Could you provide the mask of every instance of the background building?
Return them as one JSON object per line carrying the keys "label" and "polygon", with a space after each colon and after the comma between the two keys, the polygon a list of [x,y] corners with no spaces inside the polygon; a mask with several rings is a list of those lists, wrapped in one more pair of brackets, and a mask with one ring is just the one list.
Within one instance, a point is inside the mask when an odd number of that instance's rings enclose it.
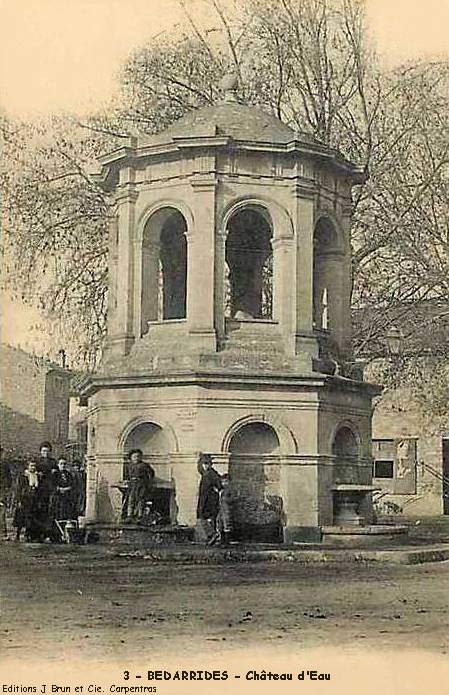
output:
{"label": "background building", "polygon": [[28,454],[36,454],[42,441],[47,440],[52,443],[55,455],[65,452],[68,436],[69,401],[71,374],[65,367],[41,357],[29,354],[19,348],[1,344],[0,349],[0,443],[4,457],[21,457]]}
{"label": "background building", "polygon": [[364,337],[360,353],[368,362],[366,377],[385,381],[387,388],[374,402],[373,429],[373,482],[380,489],[377,505],[381,511],[392,512],[409,516],[437,516],[449,513],[449,410],[446,398],[449,357],[449,304],[440,300],[429,300],[393,303],[382,311],[368,308],[354,312],[355,333]]}
{"label": "background building", "polygon": [[373,418],[373,482],[381,491],[378,500],[379,509],[387,513],[396,513],[408,516],[438,516],[442,514],[449,514],[449,422],[443,418],[438,418],[423,409],[407,388],[398,388],[392,393],[386,393],[375,406]]}

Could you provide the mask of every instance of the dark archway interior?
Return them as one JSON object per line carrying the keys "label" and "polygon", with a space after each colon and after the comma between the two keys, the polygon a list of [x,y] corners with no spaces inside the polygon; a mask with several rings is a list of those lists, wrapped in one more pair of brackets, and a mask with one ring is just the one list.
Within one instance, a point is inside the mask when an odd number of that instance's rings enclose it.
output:
{"label": "dark archway interior", "polygon": [[240,318],[272,318],[272,294],[273,272],[271,239],[272,235],[271,227],[263,215],[258,211],[252,208],[246,208],[236,213],[231,219],[228,225],[228,234],[226,244],[226,261],[228,268],[229,296],[226,302],[228,306],[231,317]]}
{"label": "dark archway interior", "polygon": [[337,236],[333,222],[328,217],[321,217],[318,221],[315,227],[314,238],[314,246],[315,250],[318,255],[327,251],[335,251],[337,246]]}
{"label": "dark archway interior", "polygon": [[145,422],[137,425],[131,430],[126,439],[124,449],[126,453],[137,448],[142,450],[143,454],[150,454],[166,453],[170,450],[166,435],[160,426],[149,422]]}
{"label": "dark archway interior", "polygon": [[355,435],[349,427],[341,427],[337,432],[333,441],[332,452],[334,456],[344,459],[344,458],[349,457],[353,458],[358,456],[358,444]]}
{"label": "dark archway interior", "polygon": [[160,238],[160,263],[162,298],[162,320],[186,318],[187,272],[187,255],[186,224],[182,215],[176,211],[167,219],[162,228]]}
{"label": "dark archway interior", "polygon": [[277,452],[279,448],[279,440],[274,428],[264,422],[254,422],[242,426],[232,437],[229,447],[230,452],[234,454],[271,454]]}
{"label": "dark archway interior", "polygon": [[238,495],[238,503],[235,507],[235,521],[242,538],[257,540],[272,540],[278,542],[281,537],[282,500],[279,494],[279,482],[280,468],[277,456],[279,449],[279,440],[275,431],[270,425],[262,422],[255,422],[242,426],[232,437],[229,448],[230,452],[229,470],[233,486]]}
{"label": "dark archway interior", "polygon": [[317,222],[314,233],[313,279],[313,310],[314,326],[319,329],[330,329],[331,319],[329,309],[330,296],[332,292],[332,270],[329,266],[329,256],[337,251],[338,241],[336,231],[332,221],[328,218],[322,217]]}
{"label": "dark archway interior", "polygon": [[[126,439],[124,447],[125,455],[134,449],[141,449],[144,456],[144,460],[148,461],[153,467],[163,463],[170,451],[170,445],[168,437],[164,431],[160,426],[150,422],[144,422],[137,425],[129,434]],[[148,499],[152,502],[154,510],[160,514],[162,524],[170,524],[173,514],[172,514],[174,491],[168,482],[161,479],[154,480]],[[126,457],[123,469],[123,479],[128,479],[129,475],[129,467],[128,458]]]}

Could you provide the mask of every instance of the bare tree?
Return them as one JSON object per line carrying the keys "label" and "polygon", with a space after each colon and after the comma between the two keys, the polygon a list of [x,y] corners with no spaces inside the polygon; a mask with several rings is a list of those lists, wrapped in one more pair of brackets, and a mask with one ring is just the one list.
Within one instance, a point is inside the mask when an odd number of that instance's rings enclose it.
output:
{"label": "bare tree", "polygon": [[77,331],[74,337],[83,359],[92,365],[104,332],[106,305],[106,225],[109,203],[88,173],[98,153],[113,147],[132,132],[156,133],[190,110],[217,102],[221,77],[231,70],[238,75],[238,96],[243,103],[257,105],[364,165],[370,181],[354,195],[354,300],[359,316],[356,344],[360,354],[374,354],[400,313],[411,327],[417,300],[447,301],[448,293],[448,114],[447,91],[448,65],[444,62],[421,62],[384,73],[366,37],[363,0],[246,0],[231,10],[222,0],[205,0],[211,17],[207,28],[196,19],[193,3],[183,3],[186,20],[170,34],[165,34],[135,52],[122,68],[122,97],[105,111],[82,121],[61,118],[41,125],[7,124],[4,135],[6,156],[1,181],[5,204],[7,258],[12,259],[18,289],[33,287],[50,313],[64,320],[76,315]]}

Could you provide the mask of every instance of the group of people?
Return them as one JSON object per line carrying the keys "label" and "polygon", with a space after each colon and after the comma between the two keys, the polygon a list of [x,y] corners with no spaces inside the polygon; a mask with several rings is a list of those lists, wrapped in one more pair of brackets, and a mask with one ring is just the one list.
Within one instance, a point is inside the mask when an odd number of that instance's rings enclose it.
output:
{"label": "group of people", "polygon": [[[198,464],[198,470],[201,476],[198,495],[197,516],[209,546],[218,544],[225,546],[229,545],[232,529],[232,509],[234,498],[228,474],[221,475],[214,469],[211,455],[202,453],[199,457]],[[128,455],[124,475],[126,485],[123,489],[122,512],[121,517],[123,521],[138,523],[145,523],[147,514],[152,512],[157,514],[157,510],[151,510],[155,475],[154,469],[143,459],[143,452],[139,449],[132,449]]]}
{"label": "group of people", "polygon": [[[26,541],[35,542],[60,539],[57,522],[72,520],[84,515],[86,498],[86,474],[84,466],[80,463],[74,462],[69,465],[65,457],[53,458],[51,443],[43,442],[40,447],[39,456],[28,460],[23,470],[17,471],[13,479],[2,479],[0,501],[0,533],[7,538],[6,519],[6,510],[9,505],[12,514],[16,540],[20,540],[23,532]],[[234,498],[228,473],[221,475],[214,469],[211,454],[199,454],[198,469],[201,476],[198,495],[197,515],[208,545],[229,546],[232,530],[232,509]],[[145,518],[154,483],[155,470],[143,460],[143,453],[139,448],[129,452],[125,477],[127,481],[126,492],[123,499],[122,518],[141,520]]]}
{"label": "group of people", "polygon": [[[48,539],[58,541],[60,537],[57,522],[76,519],[84,514],[86,494],[86,474],[84,466],[80,463],[75,462],[69,465],[65,457],[53,458],[51,442],[43,442],[40,447],[39,456],[35,458],[29,458],[23,470],[17,471],[10,485],[12,496],[10,503],[13,516],[13,523],[16,533],[16,540],[20,540],[23,532],[26,540],[32,542],[42,542]],[[5,514],[5,501],[3,500],[3,517]],[[4,523],[3,535],[6,535],[6,527]]]}
{"label": "group of people", "polygon": [[197,518],[202,522],[208,545],[220,544],[225,547],[229,545],[232,531],[232,509],[234,497],[230,482],[230,476],[226,474],[220,475],[213,467],[212,457],[208,454],[201,454],[199,458],[198,469],[201,476],[198,499]]}

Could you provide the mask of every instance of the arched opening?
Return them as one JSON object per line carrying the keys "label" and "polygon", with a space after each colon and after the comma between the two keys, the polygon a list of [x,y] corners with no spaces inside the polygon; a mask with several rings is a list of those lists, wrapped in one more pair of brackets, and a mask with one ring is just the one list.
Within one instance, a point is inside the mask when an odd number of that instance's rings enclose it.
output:
{"label": "arched opening", "polygon": [[187,241],[186,236],[187,226],[184,216],[174,208],[166,207],[153,214],[145,225],[142,244],[142,292],[141,296],[142,316],[142,335],[148,331],[148,322],[186,318],[187,274]]}
{"label": "arched opening", "polygon": [[[129,480],[129,465],[128,454],[135,449],[139,449],[143,452],[143,464],[151,466],[155,473],[148,499],[152,506],[151,510],[157,520],[156,524],[165,525],[174,522],[176,517],[174,484],[171,479],[169,463],[171,447],[169,437],[159,425],[149,422],[144,422],[136,425],[128,434],[125,440],[123,448],[125,456],[123,468],[123,480]],[[124,496],[123,503],[127,503]]]}
{"label": "arched opening", "polygon": [[273,315],[273,274],[272,229],[264,211],[253,206],[237,211],[231,218],[227,226],[225,284],[225,315],[232,318],[241,319],[271,319]]}
{"label": "arched opening", "polygon": [[335,270],[332,266],[332,257],[338,250],[338,236],[333,222],[328,217],[321,217],[316,224],[314,234],[313,257],[313,318],[314,328],[321,330],[328,330],[332,328],[332,323],[334,319],[332,315],[331,306],[333,291],[336,280],[334,276]]}
{"label": "arched opening", "polygon": [[347,426],[342,426],[337,431],[334,438],[332,446],[332,453],[335,458],[334,465],[334,482],[338,484],[355,484],[359,483],[358,459],[359,457],[359,446],[357,438],[352,429]]}
{"label": "arched opening", "polygon": [[177,212],[170,216],[162,227],[160,239],[160,272],[162,276],[162,308],[161,320],[172,319],[181,319],[186,317],[187,263],[187,253],[186,226],[185,221],[181,214]]}
{"label": "arched opening", "polygon": [[263,422],[253,422],[244,425],[234,434],[230,441],[229,448],[231,454],[239,455],[252,454],[269,454],[278,453],[280,444],[277,434],[272,426]]}
{"label": "arched opening", "polygon": [[350,428],[344,425],[343,427],[339,428],[334,438],[332,449],[333,455],[339,458],[356,457],[358,456],[358,444],[356,436]]}
{"label": "arched opening", "polygon": [[133,449],[141,449],[145,457],[157,454],[166,454],[170,452],[170,444],[167,436],[163,429],[158,425],[150,422],[144,422],[136,425],[129,433],[126,438],[124,445],[124,452],[127,453]]}
{"label": "arched opening", "polygon": [[278,542],[282,541],[282,528],[283,506],[280,494],[280,467],[279,458],[280,442],[274,428],[263,422],[253,422],[242,426],[232,437],[229,444],[230,457],[229,464],[229,471],[234,488],[238,494],[238,502],[235,506],[235,517],[234,521],[238,535],[245,540],[269,540]]}

